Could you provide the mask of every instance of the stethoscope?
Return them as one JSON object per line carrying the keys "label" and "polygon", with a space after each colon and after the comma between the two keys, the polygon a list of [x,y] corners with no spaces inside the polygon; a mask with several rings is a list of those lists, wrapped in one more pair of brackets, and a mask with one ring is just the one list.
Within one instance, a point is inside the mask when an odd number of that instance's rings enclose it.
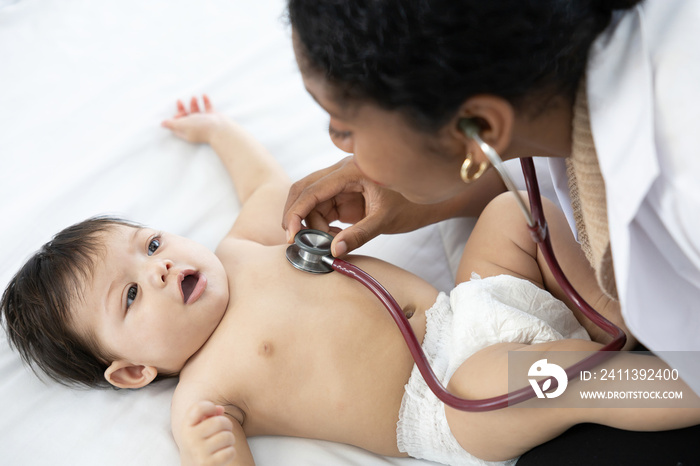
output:
{"label": "stethoscope", "polygon": [[[306,229],[298,232],[293,243],[286,250],[286,258],[295,268],[312,273],[327,273],[334,270],[354,279],[370,290],[386,308],[396,323],[423,378],[436,397],[453,408],[465,411],[487,411],[504,408],[527,400],[536,396],[533,386],[529,386],[492,398],[473,400],[463,399],[448,392],[433,372],[407,318],[398,304],[389,292],[371,276],[353,264],[332,256],[330,248],[333,237],[329,234],[318,230]],[[513,193],[526,219],[533,240],[539,247],[555,279],[571,302],[589,319],[614,339],[595,352],[565,370],[569,381],[582,371],[590,369],[609,358],[624,346],[627,337],[623,331],[592,308],[571,285],[560,267],[554,255],[544,214],[534,164],[531,158],[520,158],[529,199],[530,209],[525,205],[497,152],[480,138],[476,125],[469,120],[463,120],[459,124],[467,136],[475,140],[499,174],[508,190]],[[546,390],[554,390],[557,386],[556,378],[550,377],[539,382],[541,388],[549,379],[551,385]]]}

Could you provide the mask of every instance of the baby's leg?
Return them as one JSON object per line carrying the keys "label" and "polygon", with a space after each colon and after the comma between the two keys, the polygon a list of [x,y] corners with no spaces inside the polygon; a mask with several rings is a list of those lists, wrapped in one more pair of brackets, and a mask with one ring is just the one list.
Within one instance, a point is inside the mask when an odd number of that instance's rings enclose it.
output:
{"label": "baby's leg", "polygon": [[[700,409],[655,408],[525,408],[516,406],[494,411],[480,413],[464,412],[445,406],[447,420],[455,437],[465,450],[482,459],[495,461],[513,458],[559,435],[575,424],[586,422],[596,423],[627,430],[646,431],[667,430],[700,424]],[[564,358],[571,358],[571,351],[594,351],[600,348],[600,344],[582,340],[560,340],[552,342],[534,345],[507,343],[496,344],[479,351],[462,364],[448,384],[448,390],[455,395],[470,399],[482,399],[504,394],[508,391],[508,351],[532,352],[532,363],[541,358],[541,351],[548,351],[548,362],[557,363],[557,351]],[[640,367],[649,368],[668,368],[659,358],[621,353],[606,364],[616,368]],[[683,390],[684,399],[694,394],[680,379],[668,390]],[[565,368],[571,361],[562,359],[558,363]],[[634,358],[644,358],[644,364],[634,364]],[[636,389],[630,385],[629,390]]]}
{"label": "baby's leg", "polygon": [[[494,275],[507,274],[528,280],[565,302],[594,341],[605,343],[611,338],[587,318],[570,302],[556,281],[537,246],[532,239],[524,217],[511,193],[504,193],[496,198],[485,208],[467,242],[457,273],[457,283],[469,280],[473,271],[483,278]],[[548,200],[543,197],[543,205],[554,253],[567,278],[582,297],[602,315],[623,329],[629,338],[625,349],[632,348],[636,343],[624,325],[618,303],[606,297],[597,284],[594,272],[580,246],[575,239],[562,212]]]}

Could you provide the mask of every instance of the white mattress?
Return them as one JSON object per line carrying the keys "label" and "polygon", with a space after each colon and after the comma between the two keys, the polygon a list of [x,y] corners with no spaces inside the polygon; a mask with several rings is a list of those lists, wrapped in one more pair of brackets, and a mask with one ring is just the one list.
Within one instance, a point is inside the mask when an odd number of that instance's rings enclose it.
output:
{"label": "white mattress", "polygon": [[[208,146],[193,146],[176,139],[158,124],[174,113],[176,99],[208,92],[216,106],[255,134],[295,180],[344,156],[328,141],[326,116],[305,92],[293,58],[288,29],[283,20],[283,0],[98,0],[0,0],[0,283],[3,287],[26,259],[61,228],[95,214],[114,214],[193,238],[214,249],[240,209],[233,188],[218,159]],[[10,465],[179,465],[177,451],[169,429],[169,404],[174,381],[166,381],[138,391],[81,391],[38,380],[8,347],[4,331],[0,334],[0,463]],[[452,232],[448,244],[439,226],[432,226],[413,233],[376,239],[365,251],[412,270],[446,291],[453,281],[449,265],[462,238]],[[303,439],[265,437],[250,440],[258,465],[428,465],[425,461],[379,457],[350,446]]]}

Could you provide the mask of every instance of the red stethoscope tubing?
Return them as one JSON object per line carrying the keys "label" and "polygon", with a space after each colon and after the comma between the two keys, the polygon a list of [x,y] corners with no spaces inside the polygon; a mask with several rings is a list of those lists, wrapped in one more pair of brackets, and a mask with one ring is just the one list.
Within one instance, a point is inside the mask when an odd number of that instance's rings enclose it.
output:
{"label": "red stethoscope tubing", "polygon": [[[466,399],[458,397],[448,392],[434,373],[402,309],[388,291],[371,276],[359,268],[341,259],[335,258],[331,265],[333,269],[360,282],[379,299],[391,315],[398,327],[418,368],[426,383],[437,398],[447,405],[462,411],[480,412],[501,409],[528,400],[536,395],[532,387],[528,386],[499,396],[483,399]],[[553,253],[542,206],[534,165],[531,158],[522,158],[521,162],[530,201],[530,208],[536,225],[530,227],[532,238],[538,245],[554,277],[566,295],[583,314],[611,336],[613,340],[588,357],[565,369],[569,380],[584,370],[589,369],[609,358],[623,347],[626,341],[625,332],[598,313],[581,297],[571,285],[561,269]],[[551,378],[550,390],[557,386],[556,379]],[[547,380],[541,380],[541,386]]]}

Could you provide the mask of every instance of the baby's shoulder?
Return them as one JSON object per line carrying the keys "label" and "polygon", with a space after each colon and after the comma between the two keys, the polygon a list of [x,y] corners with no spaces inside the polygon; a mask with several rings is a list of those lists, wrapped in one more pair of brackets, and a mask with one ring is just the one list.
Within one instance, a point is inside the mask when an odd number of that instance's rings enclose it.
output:
{"label": "baby's shoulder", "polygon": [[216,389],[217,381],[199,377],[198,374],[188,374],[183,370],[171,401],[171,423],[172,427],[181,426],[186,420],[188,413],[195,404],[205,401],[226,407],[227,411],[230,409],[235,410],[237,404],[231,397],[223,397],[219,390]]}
{"label": "baby's shoulder", "polygon": [[203,399],[203,396],[198,394],[196,388],[181,377],[175,390],[171,402],[171,425],[174,432],[177,428],[181,427],[186,417],[187,410],[195,403]]}
{"label": "baby's shoulder", "polygon": [[253,271],[261,267],[263,268],[277,266],[280,260],[285,258],[284,251],[288,245],[284,244],[278,245],[266,245],[250,240],[233,237],[226,237],[219,245],[216,249],[215,254],[224,266],[228,273],[235,273],[243,271]]}
{"label": "baby's shoulder", "polygon": [[233,237],[227,237],[220,242],[215,251],[215,254],[224,267],[230,278],[230,274],[246,270],[254,269],[261,260],[267,260],[267,251],[271,247],[250,240]]}
{"label": "baby's shoulder", "polygon": [[251,252],[264,247],[262,244],[246,239],[239,238],[232,236],[226,236],[219,244],[216,248],[215,253],[221,260],[228,259],[235,259],[241,257],[245,257],[251,254]]}

